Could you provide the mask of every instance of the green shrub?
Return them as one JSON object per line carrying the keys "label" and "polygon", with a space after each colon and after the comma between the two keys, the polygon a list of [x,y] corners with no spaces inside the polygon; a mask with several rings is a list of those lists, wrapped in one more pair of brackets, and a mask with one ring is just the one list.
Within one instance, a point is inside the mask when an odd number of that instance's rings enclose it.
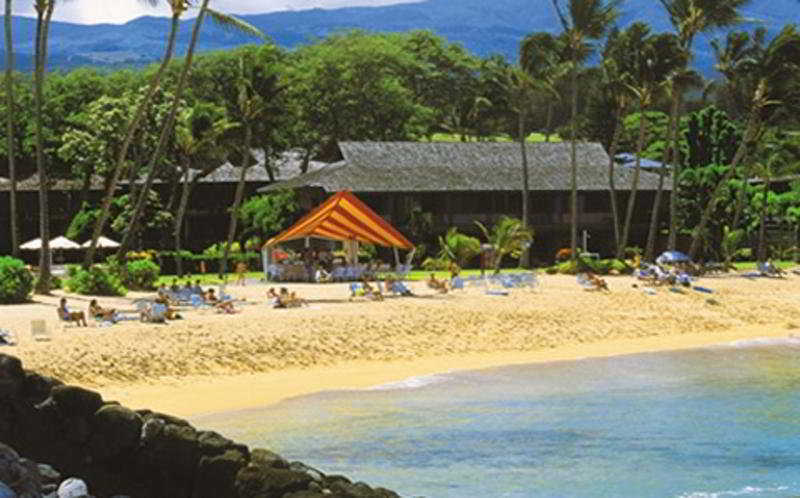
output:
{"label": "green shrub", "polygon": [[450,261],[446,258],[434,258],[430,257],[425,259],[421,266],[423,270],[430,271],[445,271],[449,270],[450,266]]}
{"label": "green shrub", "polygon": [[23,261],[8,256],[0,257],[0,303],[5,304],[22,303],[27,301],[33,289],[33,283],[34,279],[32,274],[26,267]]}
{"label": "green shrub", "polygon": [[155,285],[160,275],[160,269],[158,265],[150,260],[143,259],[127,263],[125,275],[123,282],[127,287],[142,290],[151,290],[155,288]]}
{"label": "green shrub", "polygon": [[85,270],[79,267],[70,268],[66,285],[67,289],[75,293],[87,295],[116,296],[123,296],[127,293],[127,289],[123,286],[122,281],[118,275],[100,265],[94,265],[89,270]]}

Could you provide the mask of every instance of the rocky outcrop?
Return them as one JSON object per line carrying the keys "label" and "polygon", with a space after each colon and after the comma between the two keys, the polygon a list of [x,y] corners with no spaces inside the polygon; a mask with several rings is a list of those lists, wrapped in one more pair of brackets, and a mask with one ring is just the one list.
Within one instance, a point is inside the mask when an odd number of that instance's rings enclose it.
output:
{"label": "rocky outcrop", "polygon": [[[146,410],[133,411],[113,402],[104,401],[98,393],[76,386],[63,385],[60,381],[25,370],[17,358],[0,353],[0,440],[27,458],[23,463],[5,466],[20,475],[0,476],[0,481],[11,487],[4,479],[17,480],[22,474],[36,480],[27,485],[40,489],[42,474],[57,468],[61,475],[78,476],[85,480],[94,497],[128,496],[134,498],[390,498],[399,496],[392,491],[352,482],[341,476],[328,476],[299,462],[289,462],[273,452],[261,449],[251,450],[214,432],[199,431],[182,419]],[[19,497],[27,497],[26,492],[14,488]],[[0,450],[0,465],[4,456]]]}

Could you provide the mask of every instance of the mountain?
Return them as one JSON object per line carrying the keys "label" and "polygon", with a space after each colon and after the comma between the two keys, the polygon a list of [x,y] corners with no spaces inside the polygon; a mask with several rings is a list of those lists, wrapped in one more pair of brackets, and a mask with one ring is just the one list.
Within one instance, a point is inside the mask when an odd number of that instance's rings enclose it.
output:
{"label": "mountain", "polygon": [[[355,28],[380,32],[394,32],[418,29],[428,29],[483,56],[497,52],[515,61],[520,40],[528,33],[536,31],[559,31],[560,27],[549,0],[427,0],[419,2],[377,7],[360,7],[325,10],[319,9],[281,12],[241,17],[268,34],[277,44],[289,48],[323,37],[333,32]],[[169,26],[168,18],[142,17],[121,25],[103,24],[89,25],[55,22],[51,26],[49,67],[64,70],[87,65],[110,68],[143,65],[156,61],[162,56]],[[744,13],[751,20],[744,27],[750,29],[759,24],[764,25],[774,35],[785,23],[800,21],[796,0],[754,0]],[[620,23],[623,27],[638,19],[649,22],[656,31],[670,30],[669,22],[659,2],[651,0],[628,0],[624,5]],[[15,17],[13,21],[17,68],[30,71],[33,62],[35,19]],[[200,51],[227,49],[255,40],[221,29],[209,21],[202,31],[198,47]],[[706,74],[713,74],[713,57],[706,36],[696,42],[696,67]],[[182,22],[178,43],[178,54],[184,53],[189,40],[192,20]]]}

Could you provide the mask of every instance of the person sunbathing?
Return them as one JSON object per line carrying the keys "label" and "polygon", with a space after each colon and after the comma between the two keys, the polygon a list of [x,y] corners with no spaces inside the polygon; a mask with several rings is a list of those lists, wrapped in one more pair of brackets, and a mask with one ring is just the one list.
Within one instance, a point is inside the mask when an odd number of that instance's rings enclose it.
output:
{"label": "person sunbathing", "polygon": [[211,304],[215,304],[219,302],[219,300],[215,293],[214,289],[210,288],[204,295],[204,299],[207,303]]}
{"label": "person sunbathing", "polygon": [[218,313],[222,313],[233,314],[239,312],[235,308],[232,299],[227,301],[221,301],[215,304],[214,307]]}
{"label": "person sunbathing", "polygon": [[379,289],[375,288],[371,285],[365,276],[362,280],[362,285],[364,296],[370,299],[379,300],[383,300],[383,295]]}
{"label": "person sunbathing", "polygon": [[427,282],[428,287],[437,291],[438,292],[443,294],[448,292],[447,284],[446,281],[436,279],[435,274],[431,273],[429,278]]}
{"label": "person sunbathing", "polygon": [[176,305],[169,299],[168,295],[160,291],[159,291],[156,298],[153,302],[166,306],[167,311],[166,311],[165,315],[168,320],[180,319],[182,317],[173,306]]}
{"label": "person sunbathing", "polygon": [[73,312],[69,311],[66,298],[61,297],[59,308],[57,309],[59,317],[63,321],[70,322],[74,322],[79,325],[86,327],[88,326],[86,320],[85,314],[81,311]]}
{"label": "person sunbathing", "polygon": [[278,304],[279,300],[279,296],[274,287],[273,287],[269,289],[267,293],[268,303],[274,305]]}
{"label": "person sunbathing", "polygon": [[104,321],[108,321],[113,323],[117,322],[115,309],[108,309],[101,307],[98,303],[96,299],[92,299],[89,304],[88,311],[88,315],[92,318],[100,318]]}
{"label": "person sunbathing", "polygon": [[587,282],[596,290],[600,290],[609,291],[608,285],[606,281],[590,271],[585,273]]}

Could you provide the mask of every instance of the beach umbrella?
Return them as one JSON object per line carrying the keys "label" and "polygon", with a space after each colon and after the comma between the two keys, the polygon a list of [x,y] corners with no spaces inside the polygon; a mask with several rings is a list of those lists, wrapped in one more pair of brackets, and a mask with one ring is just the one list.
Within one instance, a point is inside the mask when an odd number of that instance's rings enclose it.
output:
{"label": "beach umbrella", "polygon": [[685,254],[679,251],[664,251],[656,260],[657,263],[662,264],[672,264],[682,262],[691,262],[690,258]]}
{"label": "beach umbrella", "polygon": [[[74,249],[78,249],[82,248],[78,244],[63,236],[60,236],[50,240],[49,245],[51,249],[59,250]],[[41,250],[42,246],[41,238],[35,238],[20,245],[20,249],[25,250],[37,251]]]}
{"label": "beach umbrella", "polygon": [[[117,248],[121,245],[119,243],[103,236],[99,236],[96,248]],[[91,244],[91,238],[81,245],[82,248],[89,248]]]}

